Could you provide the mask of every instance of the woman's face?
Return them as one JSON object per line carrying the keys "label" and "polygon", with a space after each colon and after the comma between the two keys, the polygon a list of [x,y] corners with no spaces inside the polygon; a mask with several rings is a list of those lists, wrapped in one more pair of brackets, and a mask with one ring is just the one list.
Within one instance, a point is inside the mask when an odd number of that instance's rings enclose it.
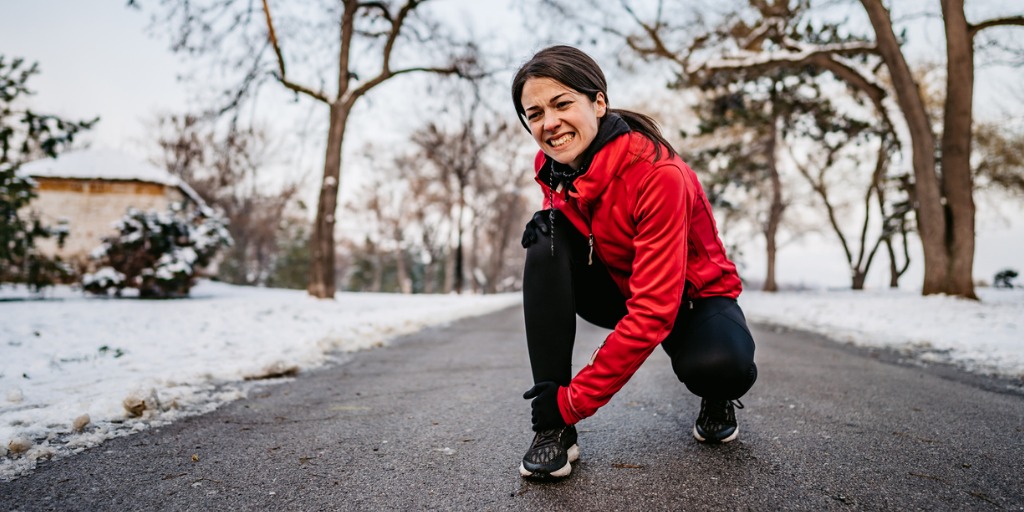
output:
{"label": "woman's face", "polygon": [[584,94],[580,93],[557,81],[549,78],[529,78],[524,85],[521,99],[531,133],[542,151],[557,162],[566,164],[575,169],[579,168],[582,154],[595,138],[598,130],[599,119],[605,115],[607,108],[605,97],[602,93],[598,93],[596,100],[592,101]]}

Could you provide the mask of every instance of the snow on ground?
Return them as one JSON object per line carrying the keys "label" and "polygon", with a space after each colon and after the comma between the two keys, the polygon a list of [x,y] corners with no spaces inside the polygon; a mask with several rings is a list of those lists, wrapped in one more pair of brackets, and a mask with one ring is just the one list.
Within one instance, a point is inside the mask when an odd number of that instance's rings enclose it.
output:
{"label": "snow on ground", "polygon": [[[88,297],[64,287],[48,291],[46,300],[0,300],[0,480],[10,479],[34,468],[37,460],[76,453],[108,439],[211,410],[224,403],[244,396],[260,377],[309,369],[338,359],[342,353],[378,346],[396,336],[464,317],[493,311],[520,302],[519,294],[485,296],[361,294],[339,293],[333,301],[312,299],[303,291],[239,287],[213,282],[199,282],[188,299],[161,301]],[[29,296],[26,291],[0,287],[0,299]]]}
{"label": "snow on ground", "polygon": [[883,347],[897,350],[926,362],[950,363],[968,371],[1012,379],[1019,385],[1024,383],[1024,289],[977,288],[980,302],[939,295],[923,297],[917,291],[885,289],[860,291],[840,290],[767,293],[746,291],[740,296],[739,302],[749,320],[820,333],[834,340],[864,347]]}
{"label": "snow on ground", "polygon": [[[2,300],[27,296],[25,291],[0,287],[0,480],[13,478],[34,468],[38,460],[74,454],[110,438],[162,425],[186,416],[209,411],[241,396],[267,380],[245,380],[301,371],[344,359],[344,353],[382,345],[390,338],[425,327],[510,306],[521,301],[518,294],[491,296],[411,296],[380,294],[339,294],[334,301],[317,301],[301,291],[240,287],[201,281],[188,299],[164,301],[90,298],[64,287],[49,291],[45,300]],[[971,371],[1008,377],[1019,382],[1024,378],[1024,289],[1006,290],[978,288],[981,303],[940,296],[923,297],[907,290],[850,291],[846,290],[785,292],[769,294],[746,290],[739,301],[751,321],[819,332],[841,343],[892,348],[926,361],[952,363]]]}

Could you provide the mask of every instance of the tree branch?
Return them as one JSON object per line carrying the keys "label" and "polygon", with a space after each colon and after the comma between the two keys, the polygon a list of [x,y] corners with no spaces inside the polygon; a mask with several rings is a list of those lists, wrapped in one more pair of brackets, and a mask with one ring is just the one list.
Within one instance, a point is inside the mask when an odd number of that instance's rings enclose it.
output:
{"label": "tree branch", "polygon": [[831,44],[807,48],[802,51],[770,52],[746,52],[705,62],[685,70],[690,74],[696,74],[703,70],[719,70],[762,69],[775,67],[780,65],[797,66],[808,64],[813,60],[824,57],[829,58],[836,55],[843,56],[857,55],[877,52],[877,45],[872,42],[853,42],[849,43]]}
{"label": "tree branch", "polygon": [[658,18],[653,26],[643,21],[626,2],[622,0],[620,5],[640,27],[650,40],[652,46],[645,48],[640,46],[636,37],[624,37],[625,41],[629,47],[641,55],[653,55],[661,57],[677,63],[685,68],[686,64],[685,59],[680,59],[676,52],[669,50],[660,36],[659,29],[662,25],[660,18],[661,11],[659,2]]}
{"label": "tree branch", "polygon": [[401,8],[395,18],[391,20],[392,29],[388,35],[383,49],[381,70],[378,75],[364,83],[354,90],[348,96],[345,101],[350,104],[373,88],[396,75],[418,71],[425,71],[447,74],[457,73],[458,69],[454,65],[448,68],[415,67],[394,71],[390,69],[390,60],[394,45],[401,31],[402,27],[410,12],[417,8],[424,0],[408,0]]}
{"label": "tree branch", "polygon": [[1016,16],[1012,17],[998,18],[995,19],[987,20],[978,24],[969,24],[968,27],[969,35],[973,38],[979,31],[989,28],[999,26],[1024,26],[1024,16]]}
{"label": "tree branch", "polygon": [[830,200],[828,191],[824,179],[824,168],[821,169],[817,179],[812,176],[807,166],[801,163],[794,152],[792,145],[786,144],[786,148],[794,165],[797,170],[806,180],[813,190],[823,202],[832,228],[839,239],[850,267],[853,268],[854,264],[853,257],[849,244],[840,226],[835,208]]}
{"label": "tree branch", "polygon": [[287,79],[285,63],[283,55],[274,27],[269,5],[269,0],[262,0],[268,34],[268,39],[274,51],[278,65],[278,71],[275,75],[278,81],[287,88],[292,90],[297,93],[302,93],[324,103],[330,103],[330,101],[324,93],[291,81]]}
{"label": "tree branch", "polygon": [[834,45],[825,45],[800,52],[786,52],[752,53],[727,57],[707,62],[687,70],[690,75],[721,71],[754,71],[772,69],[779,67],[798,67],[808,65],[814,65],[832,72],[835,76],[855,89],[865,93],[870,99],[882,117],[885,124],[892,127],[893,123],[885,106],[884,101],[888,93],[882,85],[871,79],[842,59],[842,55],[854,55],[873,52],[877,49],[874,43],[846,43]]}
{"label": "tree branch", "polygon": [[365,1],[357,4],[356,9],[379,10],[383,18],[385,18],[388,22],[393,24],[394,21],[388,8],[384,2],[376,1]]}

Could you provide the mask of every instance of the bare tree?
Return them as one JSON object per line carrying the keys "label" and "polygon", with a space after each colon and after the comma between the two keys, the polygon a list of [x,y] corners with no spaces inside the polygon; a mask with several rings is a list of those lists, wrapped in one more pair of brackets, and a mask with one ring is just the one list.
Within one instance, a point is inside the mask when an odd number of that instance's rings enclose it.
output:
{"label": "bare tree", "polygon": [[[339,0],[334,4],[292,7],[284,21],[291,29],[291,40],[277,30],[282,26],[272,9],[270,1],[214,0],[180,2],[172,0],[159,0],[166,10],[164,22],[176,28],[177,32],[172,47],[176,51],[199,54],[224,50],[233,43],[244,55],[231,64],[244,71],[237,86],[228,96],[229,102],[223,110],[228,110],[245,100],[265,76],[269,76],[286,89],[324,105],[330,111],[323,170],[315,223],[311,240],[312,261],[308,291],[314,297],[331,298],[335,291],[335,225],[343,146],[350,116],[357,103],[372,90],[395,76],[420,72],[448,75],[468,76],[475,73],[475,45],[455,42],[440,35],[440,26],[417,15],[427,0],[383,1]],[[308,54],[325,41],[331,41],[334,58],[334,81],[324,76],[316,77],[316,70],[296,73],[289,63],[314,64]],[[303,33],[304,28],[318,33],[325,23],[335,30],[333,39],[319,39]],[[128,6],[137,6],[143,0],[128,0]],[[403,44],[408,47],[403,53],[396,50]],[[333,90],[326,85],[332,81],[336,84]],[[436,43],[432,50],[424,43]]]}
{"label": "bare tree", "polygon": [[529,156],[524,154],[524,147],[529,151],[533,149],[530,144],[523,144],[524,134],[518,124],[497,123],[490,135],[494,140],[482,157],[480,170],[473,175],[473,192],[469,202],[473,217],[473,244],[471,269],[474,277],[474,287],[479,286],[485,294],[512,290],[520,287],[525,254],[520,245],[522,229],[533,205],[530,192],[535,192],[534,175]]}
{"label": "bare tree", "polygon": [[453,130],[432,121],[411,136],[424,162],[434,166],[440,179],[449,184],[455,199],[452,224],[455,230],[454,279],[453,288],[456,293],[461,293],[465,287],[466,266],[465,262],[466,252],[464,247],[467,216],[467,198],[474,176],[482,172],[482,155],[496,139],[497,130],[507,130],[507,124],[480,123],[477,112],[482,107],[478,91],[474,89],[473,99],[459,115],[458,124]]}
{"label": "bare tree", "polygon": [[[843,249],[851,275],[851,289],[862,290],[869,270],[876,254],[893,235],[899,224],[896,218],[883,220],[883,229],[870,241],[869,236],[873,209],[877,207],[878,211],[885,217],[887,205],[885,201],[885,172],[891,148],[884,137],[877,141],[878,149],[869,183],[863,195],[860,206],[863,215],[856,241],[852,241],[844,225],[851,224],[850,220],[840,220],[841,210],[828,175],[835,170],[837,161],[856,162],[855,158],[841,158],[844,149],[858,139],[858,127],[849,127],[850,138],[838,138],[834,143],[825,143],[825,152],[817,162],[810,153],[803,158],[794,153],[791,145],[789,148],[791,159],[801,176],[805,178],[825,208],[829,223]],[[849,182],[841,182],[845,186],[850,186]]]}
{"label": "bare tree", "polygon": [[185,181],[210,205],[222,211],[229,223],[228,228],[234,242],[218,272],[222,279],[236,284],[265,285],[275,266],[279,253],[279,244],[288,215],[298,206],[297,196],[302,183],[301,179],[293,179],[280,184],[263,183],[272,151],[267,133],[259,129],[243,129],[236,125],[227,126],[226,133],[219,134],[214,121],[195,114],[167,114],[159,117],[155,122],[158,152],[154,162]]}
{"label": "bare tree", "polygon": [[376,291],[398,291],[404,293],[450,291],[437,283],[450,256],[451,213],[456,203],[449,183],[442,179],[436,166],[422,160],[415,148],[382,159],[383,149],[374,145],[365,149],[361,159],[374,167],[374,172],[347,206],[351,221],[357,224],[363,240],[360,244],[349,244],[348,250],[355,263],[346,280],[350,289]]}
{"label": "bare tree", "polygon": [[[972,277],[974,245],[974,216],[973,189],[969,164],[973,85],[973,37],[982,30],[999,26],[1024,25],[1024,16],[1012,16],[971,24],[966,21],[963,1],[942,0],[947,43],[947,70],[947,92],[940,168],[936,168],[936,146],[929,116],[894,29],[889,11],[880,0],[861,0],[875,33],[875,41],[845,42],[813,45],[793,44],[764,53],[752,47],[697,63],[690,62],[688,53],[671,52],[659,41],[659,23],[640,23],[646,38],[646,45],[636,45],[637,51],[669,55],[691,73],[713,74],[724,69],[787,67],[813,65],[823,67],[872,98],[882,114],[905,122],[908,137],[900,142],[911,148],[917,224],[924,250],[925,270],[922,294],[945,293],[975,299]],[[890,75],[899,112],[886,107],[887,90],[867,74],[863,68],[847,60],[852,54],[879,53]],[[780,9],[788,2],[750,1],[757,6]],[[773,16],[765,16],[759,25],[765,26],[775,22]],[[750,34],[759,34],[762,29],[756,25]]]}
{"label": "bare tree", "polygon": [[521,270],[522,252],[518,245],[527,208],[524,191],[532,177],[523,149],[517,126],[498,120],[498,114],[470,105],[450,118],[432,119],[414,132],[412,148],[388,160],[380,160],[375,149],[368,149],[366,159],[375,162],[374,179],[366,185],[350,207],[369,241],[351,249],[358,266],[351,282],[357,287],[382,283],[384,292],[393,287],[404,292],[468,291],[488,293],[516,288]]}

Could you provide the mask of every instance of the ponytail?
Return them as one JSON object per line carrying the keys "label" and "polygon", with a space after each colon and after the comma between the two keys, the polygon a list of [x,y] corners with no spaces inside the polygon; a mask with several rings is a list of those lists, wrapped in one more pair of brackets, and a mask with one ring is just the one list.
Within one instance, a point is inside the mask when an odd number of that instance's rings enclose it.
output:
{"label": "ponytail", "polygon": [[639,133],[649,139],[652,143],[654,147],[654,161],[662,159],[662,150],[663,146],[667,150],[669,159],[677,155],[673,147],[664,137],[656,121],[652,118],[644,114],[624,109],[609,109],[609,111],[618,115],[626,122],[630,129]]}

